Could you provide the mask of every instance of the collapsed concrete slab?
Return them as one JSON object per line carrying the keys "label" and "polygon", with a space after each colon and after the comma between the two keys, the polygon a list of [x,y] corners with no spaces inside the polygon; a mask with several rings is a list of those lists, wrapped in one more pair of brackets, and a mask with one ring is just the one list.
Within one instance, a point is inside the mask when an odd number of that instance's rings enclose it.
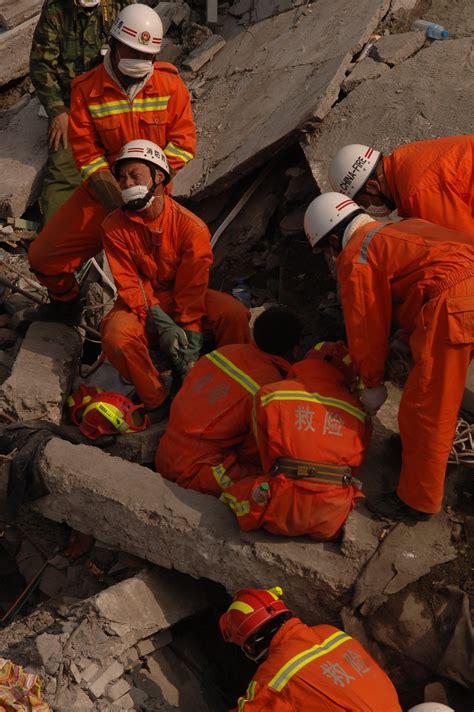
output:
{"label": "collapsed concrete slab", "polygon": [[14,80],[27,75],[29,70],[29,59],[33,34],[39,17],[33,17],[33,18],[4,33],[0,33],[0,87]]}
{"label": "collapsed concrete slab", "polygon": [[472,58],[472,39],[461,39],[452,41],[435,42],[429,47],[420,51],[413,57],[400,64],[376,80],[362,83],[333,109],[313,136],[304,139],[302,146],[315,179],[322,191],[331,190],[328,179],[328,167],[331,159],[340,147],[348,143],[366,143],[386,152],[403,143],[442,136],[472,133]]}
{"label": "collapsed concrete slab", "polygon": [[26,420],[45,417],[55,423],[59,424],[65,399],[70,389],[82,348],[82,341],[76,330],[65,325],[36,322],[30,326],[19,351],[11,375],[0,387],[0,409],[18,420]]}
{"label": "collapsed concrete slab", "polygon": [[344,91],[348,93],[352,91],[363,82],[369,80],[378,78],[388,71],[389,71],[389,67],[381,61],[376,61],[370,57],[366,57],[362,61],[355,65],[354,69],[350,73],[344,80],[341,87]]}
{"label": "collapsed concrete slab", "polygon": [[[47,155],[46,141],[47,129],[47,118],[38,116],[39,101],[35,98],[26,97],[20,101],[17,111],[14,106],[5,116],[0,125],[0,218],[20,217],[24,212],[38,197],[41,184],[42,171],[46,163]],[[0,67],[2,61],[0,51]]]}
{"label": "collapsed concrete slab", "polygon": [[[322,120],[338,97],[341,83],[354,53],[360,50],[389,6],[389,0],[362,0],[355,6],[342,0],[319,0],[308,12],[303,9],[284,13],[252,26],[229,41],[202,73],[208,87],[193,108],[198,129],[198,154],[204,163],[193,189],[193,196],[197,198],[224,189],[234,181],[263,162],[269,155],[292,141],[297,130],[307,122]],[[182,175],[177,195],[186,194],[186,174]],[[330,42],[317,41],[325,37],[332,37]],[[193,173],[188,173],[188,191]]]}
{"label": "collapsed concrete slab", "polygon": [[34,17],[37,22],[43,4],[43,0],[7,0],[3,2],[0,11],[0,30],[10,30]]}
{"label": "collapsed concrete slab", "polygon": [[283,587],[287,602],[310,622],[321,620],[336,622],[341,606],[346,602],[359,570],[359,562],[342,557],[336,544],[292,540],[259,533],[241,533],[233,515],[227,507],[213,497],[181,488],[148,469],[110,456],[90,446],[76,446],[53,438],[46,446],[38,464],[46,485],[51,494],[35,503],[34,507],[46,517],[62,522],[131,553],[168,568],[173,568],[196,577],[205,577],[222,584],[230,592],[245,586],[266,587],[277,584]]}

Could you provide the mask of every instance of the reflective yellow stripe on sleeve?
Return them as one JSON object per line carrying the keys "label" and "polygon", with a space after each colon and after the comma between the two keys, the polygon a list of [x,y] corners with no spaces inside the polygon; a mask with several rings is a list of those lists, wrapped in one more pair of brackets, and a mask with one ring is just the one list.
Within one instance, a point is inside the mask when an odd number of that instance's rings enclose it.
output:
{"label": "reflective yellow stripe on sleeve", "polygon": [[239,384],[253,396],[259,390],[260,386],[253,379],[240,369],[229,359],[217,350],[216,350],[206,355],[206,356],[210,361],[232,379]]}
{"label": "reflective yellow stripe on sleeve", "polygon": [[223,489],[227,489],[229,487],[233,484],[232,480],[227,474],[223,464],[222,463],[216,466],[211,466],[212,473],[219,486]]}
{"label": "reflective yellow stripe on sleeve", "polygon": [[245,697],[240,697],[238,700],[238,708],[239,712],[243,712],[241,711],[244,710],[244,706],[246,702],[252,702],[255,696],[256,686],[256,681],[252,680],[249,684],[246,693]]}
{"label": "reflective yellow stripe on sleeve", "polygon": [[303,651],[289,660],[276,674],[272,679],[268,685],[273,690],[280,692],[294,675],[305,666],[317,659],[329,653],[333,650],[352,638],[343,631],[337,631],[326,639],[321,643]]}
{"label": "reflective yellow stripe on sleeve", "polygon": [[248,500],[238,501],[236,497],[228,493],[224,492],[219,499],[230,507],[237,517],[243,516],[250,512],[250,504]]}
{"label": "reflective yellow stripe on sleeve", "polygon": [[170,141],[164,149],[164,153],[168,156],[176,157],[181,159],[185,164],[194,158],[193,154],[183,149],[178,147]]}
{"label": "reflective yellow stripe on sleeve", "polygon": [[100,118],[129,113],[140,113],[154,111],[163,111],[167,109],[170,96],[157,96],[146,98],[137,98],[130,103],[128,100],[117,100],[95,104],[87,105],[92,118]]}
{"label": "reflective yellow stripe on sleeve", "polygon": [[81,176],[82,180],[86,180],[88,178],[94,173],[99,170],[103,168],[109,168],[109,165],[106,160],[104,156],[99,156],[98,158],[94,159],[91,163],[83,165],[81,168]]}
{"label": "reflective yellow stripe on sleeve", "polygon": [[305,401],[338,408],[353,416],[364,423],[366,418],[366,413],[347,402],[334,398],[323,396],[317,393],[309,393],[305,391],[294,391],[275,391],[261,398],[262,405],[265,406],[276,400],[287,401],[291,400],[298,401]]}

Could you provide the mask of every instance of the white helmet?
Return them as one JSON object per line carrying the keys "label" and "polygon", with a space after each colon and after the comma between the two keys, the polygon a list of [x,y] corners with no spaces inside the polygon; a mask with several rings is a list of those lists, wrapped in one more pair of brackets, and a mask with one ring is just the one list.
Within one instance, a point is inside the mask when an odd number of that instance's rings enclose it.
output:
{"label": "white helmet", "polygon": [[158,14],[151,8],[143,4],[133,4],[127,6],[121,10],[110,30],[110,35],[122,43],[141,52],[152,54],[157,54],[161,49],[163,34],[163,28],[161,20]]}
{"label": "white helmet", "polygon": [[343,194],[334,192],[327,192],[314,199],[309,205],[306,210],[304,218],[304,229],[311,246],[314,247],[317,243],[343,220],[353,213],[361,209],[359,205]]}
{"label": "white helmet", "polygon": [[369,177],[376,165],[381,153],[373,148],[360,144],[350,144],[340,149],[332,160],[329,169],[329,181],[333,190],[338,191],[349,197],[353,197],[363,186]]}
{"label": "white helmet", "polygon": [[118,172],[118,165],[120,161],[127,159],[143,160],[159,168],[165,175],[164,185],[168,182],[170,177],[170,170],[166,155],[160,147],[152,141],[142,139],[138,139],[129,142],[123,146],[113,165],[113,173],[117,178]]}
{"label": "white helmet", "polygon": [[427,703],[422,703],[415,706],[411,708],[408,712],[455,712],[452,708],[440,703],[434,702],[425,702]]}

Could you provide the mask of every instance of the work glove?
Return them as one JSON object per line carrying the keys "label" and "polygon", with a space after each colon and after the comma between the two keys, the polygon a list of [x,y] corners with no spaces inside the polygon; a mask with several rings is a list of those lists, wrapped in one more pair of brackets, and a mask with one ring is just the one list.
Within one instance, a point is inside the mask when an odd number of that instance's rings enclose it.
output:
{"label": "work glove", "polygon": [[202,348],[204,339],[202,333],[193,331],[185,330],[186,338],[187,336],[188,346],[184,352],[183,356],[182,367],[180,371],[182,378],[184,378],[194,366],[200,355],[200,352]]}
{"label": "work glove", "polygon": [[181,373],[184,367],[184,355],[188,347],[188,339],[185,331],[175,323],[173,319],[158,305],[154,305],[148,310],[149,320],[158,333],[159,347],[161,354],[169,357],[174,367]]}
{"label": "work glove", "polygon": [[382,384],[372,388],[365,388],[361,392],[359,398],[365,410],[369,415],[374,416],[386,400],[388,394],[385,385]]}
{"label": "work glove", "polygon": [[88,181],[88,186],[108,214],[117,208],[124,206],[119,186],[111,171],[107,170],[97,171],[91,175]]}

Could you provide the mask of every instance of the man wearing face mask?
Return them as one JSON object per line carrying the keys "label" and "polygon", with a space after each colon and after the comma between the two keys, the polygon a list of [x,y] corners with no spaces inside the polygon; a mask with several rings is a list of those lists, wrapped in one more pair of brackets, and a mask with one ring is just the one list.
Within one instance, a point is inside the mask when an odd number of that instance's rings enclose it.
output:
{"label": "man wearing face mask", "polygon": [[132,4],[122,10],[110,30],[110,50],[104,59],[104,63],[73,81],[72,85],[69,138],[74,158],[82,178],[82,184],[48,223],[32,244],[29,251],[30,268],[48,289],[51,303],[36,308],[30,318],[77,324],[80,320],[79,288],[73,273],[83,262],[101,250],[100,225],[107,214],[123,204],[120,189],[110,169],[123,145],[139,136],[153,141],[164,148],[173,174],[194,157],[196,136],[188,92],[175,67],[171,64],[153,61],[161,47],[163,33],[161,20],[155,11],[143,4]]}
{"label": "man wearing face mask", "polygon": [[164,152],[153,142],[140,139],[125,144],[112,169],[120,187],[124,206],[107,217],[103,223],[103,243],[118,292],[118,298],[113,308],[102,322],[102,345],[104,353],[123,376],[132,382],[151,419],[156,421],[166,413],[168,392],[150,356],[149,347],[155,343],[161,356],[166,356],[179,376],[183,379],[198,359],[203,342],[203,329],[213,334],[216,344],[247,343],[250,339],[247,309],[230,295],[208,289],[209,270],[212,260],[209,231],[202,221],[167,195],[165,188],[170,179],[170,169]]}
{"label": "man wearing face mask", "polygon": [[71,82],[75,77],[90,69],[102,59],[101,50],[106,47],[108,32],[119,11],[133,0],[46,0],[33,37],[30,59],[30,76],[37,95],[49,118],[48,141],[48,161],[43,181],[40,203],[44,223],[46,223],[69,197],[80,183],[80,177],[73,159],[67,136],[68,131]]}
{"label": "man wearing face mask", "polygon": [[415,217],[424,219],[436,224],[474,236],[474,135],[444,137],[431,140],[408,143],[397,148],[390,155],[383,155],[378,151],[368,146],[357,144],[348,145],[339,150],[331,162],[329,170],[329,180],[333,190],[344,194],[366,209],[374,218],[383,217],[396,210],[401,218]]}

